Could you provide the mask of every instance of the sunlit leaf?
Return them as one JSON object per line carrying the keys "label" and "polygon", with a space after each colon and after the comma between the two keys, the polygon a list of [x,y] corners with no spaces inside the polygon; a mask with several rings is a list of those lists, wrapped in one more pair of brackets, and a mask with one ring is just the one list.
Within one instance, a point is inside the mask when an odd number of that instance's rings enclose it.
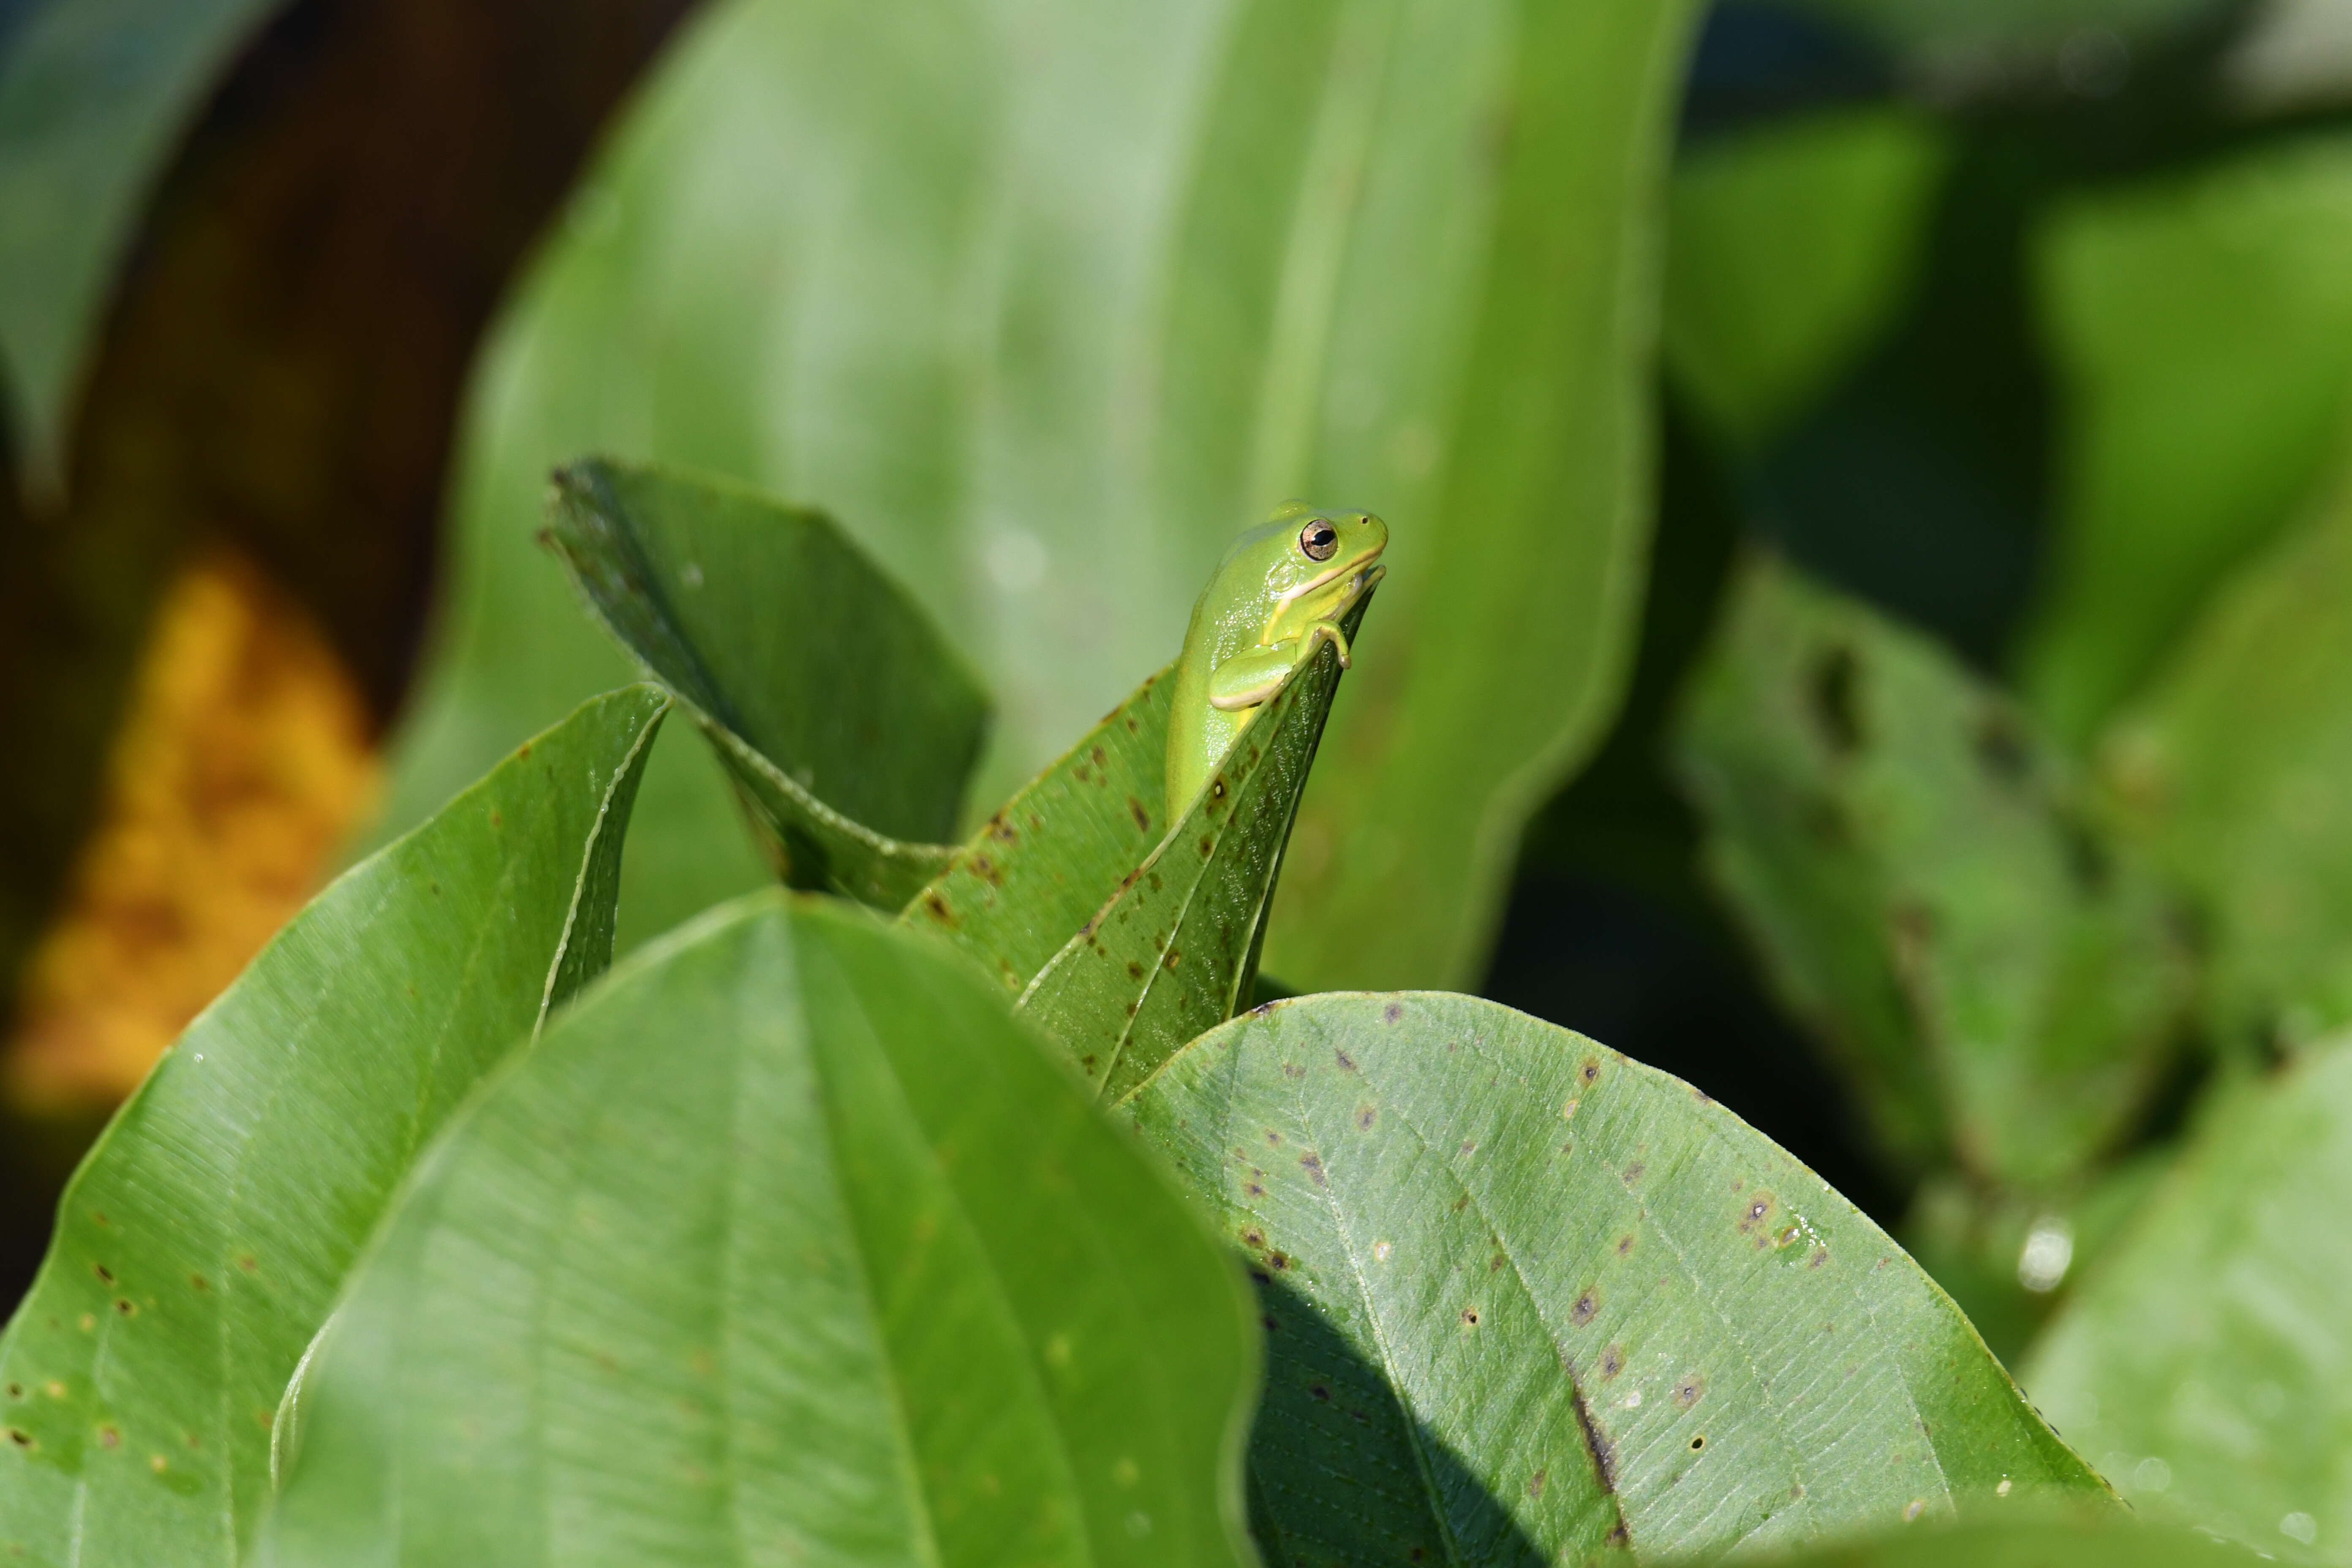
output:
{"label": "sunlit leaf", "polygon": [[0,1552],[51,1564],[232,1563],[269,1490],[270,1426],[282,1392],[410,1164],[464,1095],[610,957],[620,847],[645,755],[670,700],[640,686],[601,698],[527,745],[421,828],[341,878],[284,929],[240,979],[191,1026],[113,1121],[67,1191],[49,1258],[0,1342]]}
{"label": "sunlit leaf", "polygon": [[1825,1549],[1759,1560],[1793,1568],[2247,1568],[2259,1559],[2246,1549],[2191,1531],[2154,1527],[2119,1517],[2045,1518],[2041,1510],[2011,1510],[2005,1503],[1978,1510],[1976,1516],[1952,1527],[1915,1526]]}
{"label": "sunlit leaf", "polygon": [[[1027,984],[1020,1005],[1063,1044],[1106,1098],[1120,1096],[1192,1037],[1234,1016],[1252,991],[1269,900],[1274,897],[1290,829],[1340,677],[1336,650],[1327,645],[1241,734],[1187,815]],[[1370,600],[1359,599],[1341,622],[1352,645]]]}
{"label": "sunlit leaf", "polygon": [[1146,1158],[1108,1124],[992,984],[930,942],[832,903],[767,893],[729,906],[632,961],[572,1010],[450,1131],[410,1193],[302,1382],[297,1454],[273,1523],[272,1563],[519,1563],[1244,1564],[1236,1458],[1255,1373],[1255,1328],[1237,1270]]}
{"label": "sunlit leaf", "polygon": [[558,473],[549,536],[596,614],[650,674],[677,691],[730,769],[787,879],[896,910],[944,868],[967,777],[988,723],[988,700],[918,608],[820,513],[785,507],[733,487],[591,459]]}
{"label": "sunlit leaf", "polygon": [[903,918],[938,933],[995,973],[1015,997],[1121,888],[1124,879],[1152,853],[1166,831],[1164,781],[1172,681],[1171,668],[1152,675],[1078,742],[1004,805],[962,847],[940,878],[908,904]]}
{"label": "sunlit leaf", "polygon": [[2024,1378],[2035,1401],[2146,1516],[2217,1530],[2285,1558],[2339,1563],[2352,1545],[2352,1506],[2341,1481],[2352,1458],[2352,1389],[2343,1374],[2352,1339],[2343,1303],[2352,1297],[2352,1237],[2341,1220],[2346,1194],[2352,1194],[2352,1044],[2337,1042],[2315,1050],[2273,1079],[2221,1095],[2170,1175],[2035,1347]]}
{"label": "sunlit leaf", "polygon": [[1348,994],[1271,1004],[1194,1041],[1123,1103],[1146,1139],[1165,1150],[1253,1263],[1267,1320],[1268,1382],[1249,1455],[1254,1524],[1277,1562],[1592,1562],[1621,1543],[1643,1559],[1794,1544],[1833,1532],[1948,1514],[1965,1499],[2102,1495],[2104,1487],[2034,1415],[1958,1310],[1884,1233],[1795,1161],[1698,1091],[1569,1032],[1479,999],[1434,994]]}
{"label": "sunlit leaf", "polygon": [[2033,1187],[2062,1183],[2130,1129],[2179,1041],[2195,977],[2179,912],[2144,859],[2111,841],[2064,759],[2040,742],[2025,714],[1924,638],[1803,582],[1785,565],[1759,561],[1743,574],[1718,646],[1695,682],[1679,740],[1683,769],[1707,824],[1707,866],[1759,951],[1780,994],[1858,1073],[1889,1146],[1923,1158],[1946,1148],[1979,1177]]}

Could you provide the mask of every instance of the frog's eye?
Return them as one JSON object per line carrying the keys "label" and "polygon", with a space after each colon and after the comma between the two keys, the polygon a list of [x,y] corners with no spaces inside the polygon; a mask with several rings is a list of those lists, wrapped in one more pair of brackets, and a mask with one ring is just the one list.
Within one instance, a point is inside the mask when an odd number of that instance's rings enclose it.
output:
{"label": "frog's eye", "polygon": [[1327,520],[1316,519],[1306,524],[1299,536],[1299,547],[1309,559],[1318,562],[1328,560],[1336,552],[1339,537],[1336,530]]}

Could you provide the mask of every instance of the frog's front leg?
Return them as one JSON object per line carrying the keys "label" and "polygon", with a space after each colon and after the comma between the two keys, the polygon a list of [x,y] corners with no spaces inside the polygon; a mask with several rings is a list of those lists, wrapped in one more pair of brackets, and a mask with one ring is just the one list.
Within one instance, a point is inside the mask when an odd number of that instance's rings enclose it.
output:
{"label": "frog's front leg", "polygon": [[1235,656],[1213,668],[1208,687],[1211,707],[1227,712],[1249,709],[1272,700],[1297,672],[1311,659],[1319,643],[1327,639],[1336,647],[1341,668],[1349,668],[1350,653],[1345,635],[1335,619],[1321,619],[1311,624],[1304,634]]}

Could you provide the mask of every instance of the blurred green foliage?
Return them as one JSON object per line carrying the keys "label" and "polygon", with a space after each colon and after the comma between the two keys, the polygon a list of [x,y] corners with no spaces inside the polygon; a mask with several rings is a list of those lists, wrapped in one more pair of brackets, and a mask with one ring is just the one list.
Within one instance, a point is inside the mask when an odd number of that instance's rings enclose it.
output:
{"label": "blurred green foliage", "polygon": [[[1330,1540],[1316,1442],[1389,1444],[1394,1537],[1489,1552],[1695,1548],[1835,1515],[1982,1502],[1990,1475],[1908,1491],[1885,1466],[1785,1478],[1713,1414],[1732,1409],[1827,1467],[1778,1397],[1831,1362],[1799,1340],[1775,1241],[1699,1200],[1643,1213],[1703,1302],[1609,1272],[1615,1235],[1552,1233],[1554,1183],[1595,1176],[1580,1216],[1697,1171],[1770,1212],[1817,1178],[1746,1128],[1642,1071],[1643,1108],[1605,1125],[1549,1078],[1577,1039],[1466,999],[1419,1000],[1402,1078],[1367,1073],[1403,1005],[1313,999],[1193,1038],[1246,1002],[1259,952],[1294,986],[1466,984],[1507,918],[1522,931],[1486,984],[1574,976],[1562,1020],[1693,1079],[1778,1087],[1731,1105],[1805,1158],[1880,1184],[1868,1218],[1824,1187],[1796,1217],[1885,1249],[1872,1341],[1975,1380],[1961,1427],[2014,1402],[1972,1327],[2139,1511],[2310,1561],[2352,1562],[2337,1481],[2352,1457],[2336,1310],[2352,1256],[2329,1217],[2352,1194],[2336,1105],[2352,1004],[2352,67],[2324,47],[2332,0],[1722,0],[1683,79],[1694,6],[1374,0],[1134,7],[719,0],[645,82],[505,307],[466,406],[431,651],[408,694],[380,839],[423,821],[523,737],[630,676],[533,540],[550,471],[591,451],[711,471],[786,498],[761,518],[833,516],[872,560],[940,678],[925,733],[877,742],[904,683],[839,661],[856,637],[760,578],[761,551],[672,551],[572,486],[564,552],[632,652],[691,700],[733,768],[674,740],[648,763],[618,889],[624,948],[770,879],[735,795],[813,881],[905,911],[989,966],[1063,1048],[1134,1098],[1256,1268],[1277,1348],[1255,1479],[1260,1528]],[[260,10],[51,0],[0,45],[0,335],[37,504],[119,274],[175,145]],[[1381,510],[1397,531],[1381,615],[1342,694],[1302,688],[1196,868],[1170,883],[1157,810],[1154,686],[1207,567],[1237,527],[1296,491]],[[2032,1520],[1853,1544],[1822,1562],[2221,1560],[2220,1545]],[[1630,1363],[1577,1337],[1601,1319],[1696,1364],[1739,1338],[1725,1302],[1761,1320],[1764,1350],[1646,1406],[1587,1399]],[[847,802],[911,852],[895,878],[825,877],[808,825]],[[439,1220],[418,1208],[382,1291],[430,1293]],[[91,532],[134,584],[175,532]],[[686,573],[725,558],[724,613],[685,613]],[[1872,1222],[1889,1225],[1971,1321],[1917,1279]],[[1699,1032],[1659,995],[1730,995]],[[100,473],[145,473],[130,439],[92,448]],[[126,109],[79,89],[112,60]],[[348,1380],[366,1406],[417,1390]],[[668,1134],[709,1152],[709,1117]]]}

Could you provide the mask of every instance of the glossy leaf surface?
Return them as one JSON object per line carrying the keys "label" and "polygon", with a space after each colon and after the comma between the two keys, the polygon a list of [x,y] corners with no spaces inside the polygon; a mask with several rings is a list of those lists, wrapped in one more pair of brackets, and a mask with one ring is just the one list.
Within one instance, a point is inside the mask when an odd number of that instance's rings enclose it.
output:
{"label": "glossy leaf surface", "polygon": [[727,906],[634,959],[574,1009],[452,1130],[407,1197],[303,1383],[299,1454],[274,1521],[273,1563],[698,1563],[1242,1564],[1236,1452],[1255,1377],[1255,1332],[1238,1272],[1159,1172],[1097,1111],[992,985],[932,942],[831,903],[769,892]]}
{"label": "glossy leaf surface", "polygon": [[296,919],[173,1047],[89,1155],[62,1201],[58,1235],[40,1277],[0,1342],[0,1550],[37,1564],[233,1563],[269,1492],[271,1420],[287,1383],[410,1164],[467,1090],[609,959],[620,847],[643,760],[670,700],[653,687],[635,687],[599,699],[529,744],[415,832],[343,876]]}
{"label": "glossy leaf surface", "polygon": [[1948,1148],[1979,1178],[2045,1188],[2079,1172],[2130,1126],[2179,1042],[2195,977],[2179,912],[2144,859],[2111,841],[2063,759],[2041,742],[2025,715],[1926,639],[1806,583],[1786,565],[1760,561],[1746,570],[1718,645],[1695,682],[1678,741],[1683,772],[1707,822],[1706,862],[1785,1000],[1858,1074],[1889,1147],[1919,1157]]}
{"label": "glossy leaf surface", "polygon": [[549,537],[596,615],[649,673],[678,694],[730,768],[788,880],[896,909],[945,866],[965,783],[988,724],[987,698],[912,602],[823,515],[692,478],[590,459],[558,472]]}
{"label": "glossy leaf surface", "polygon": [[[1464,979],[1475,971],[1522,822],[1597,735],[1613,701],[1642,574],[1655,210],[1691,4],[1626,0],[1566,8],[1492,0],[1265,6],[1222,0],[1116,10],[1072,0],[1010,12],[972,0],[929,0],[911,13],[833,0],[745,0],[708,12],[623,128],[517,319],[482,416],[468,528],[525,529],[543,461],[584,449],[694,464],[826,509],[905,583],[986,678],[1003,710],[978,798],[1005,797],[1178,647],[1192,602],[1231,538],[1294,492],[1379,510],[1393,527],[1388,636],[1334,717],[1330,764],[1305,804],[1280,966],[1298,981]],[[562,685],[572,648],[506,634],[490,602],[529,592],[484,584],[465,649],[470,705],[494,712],[499,683]],[[453,769],[477,732],[426,721]],[[491,570],[535,571],[510,551],[482,556]]]}
{"label": "glossy leaf surface", "polygon": [[2352,382],[2352,140],[2338,134],[2273,146],[2203,169],[2061,203],[2046,221],[2037,245],[2037,289],[2063,401],[2063,489],[2046,590],[2028,632],[2020,671],[2030,703],[2060,737],[2079,744],[2147,678],[2224,573],[2294,519],[2340,450]]}
{"label": "glossy leaf surface", "polygon": [[2117,720],[2102,741],[2100,768],[2125,820],[2201,899],[2211,934],[2210,1008],[2215,1030],[2231,1043],[2304,1044],[2352,1021],[2352,801],[2344,789],[2352,769],[2352,482],[2340,482],[2328,507],[2260,553],[2218,588],[2207,611],[2177,647],[2140,702]]}
{"label": "glossy leaf surface", "polygon": [[1796,1544],[1825,1533],[1943,1514],[1979,1496],[2102,1496],[2102,1484],[2038,1419],[1952,1304],[1882,1231],[1776,1146],[1693,1089],[1569,1032],[1479,999],[1436,994],[1336,994],[1271,1004],[1194,1041],[1124,1103],[1144,1138],[1164,1149],[1252,1260],[1267,1321],[1268,1379],[1249,1459],[1255,1526],[1275,1562],[1591,1562],[1625,1544],[1642,1560]]}
{"label": "glossy leaf surface", "polygon": [[2035,1401],[2146,1516],[2219,1531],[2286,1558],[2340,1563],[2352,1546],[2352,1506],[2341,1481],[2352,1458],[2352,1394],[2342,1373],[2352,1342],[2343,1303],[2352,1297],[2352,1245],[2340,1218],[2345,1194],[2352,1192],[2352,1043],[2320,1047],[2274,1078],[2223,1094],[2162,1186],[2036,1344],[2025,1374]]}

